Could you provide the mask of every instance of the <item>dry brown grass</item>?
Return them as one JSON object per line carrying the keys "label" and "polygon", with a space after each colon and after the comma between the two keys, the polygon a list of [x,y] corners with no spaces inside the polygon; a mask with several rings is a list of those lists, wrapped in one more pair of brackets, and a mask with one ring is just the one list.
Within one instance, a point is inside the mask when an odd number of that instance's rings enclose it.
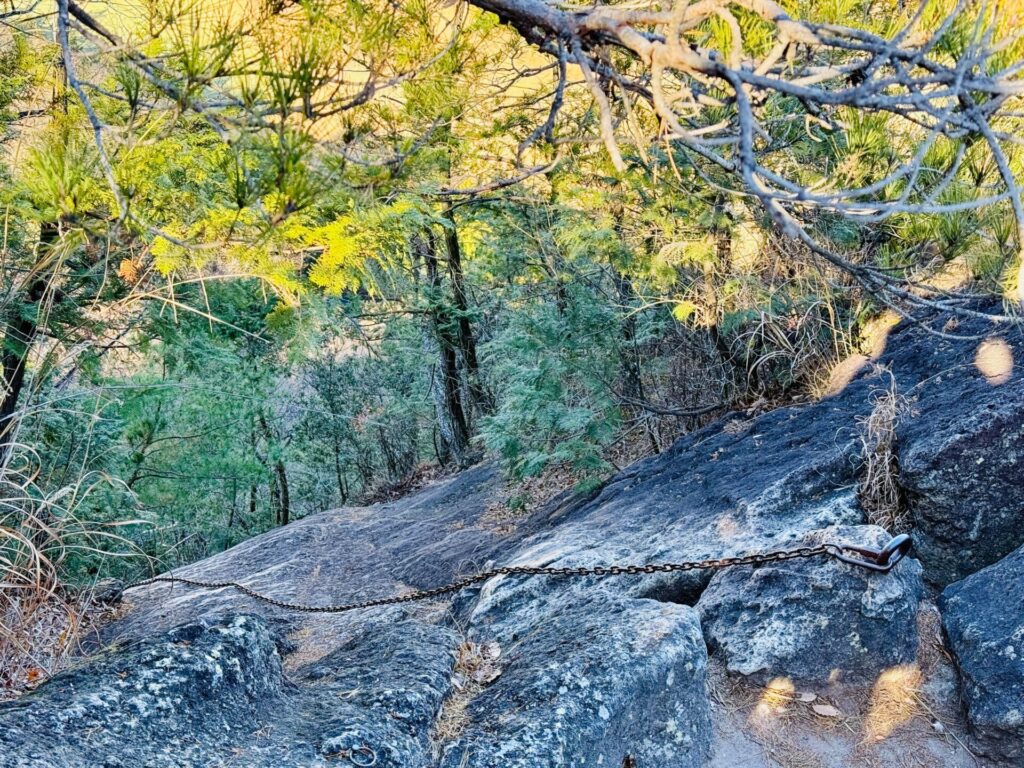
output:
{"label": "dry brown grass", "polygon": [[117,525],[90,525],[77,517],[83,501],[105,479],[87,476],[55,492],[45,493],[33,483],[37,474],[31,454],[0,465],[0,699],[11,698],[43,682],[66,665],[79,650],[80,642],[108,609],[95,605],[90,589],[71,589],[65,582],[66,565],[72,556],[100,553],[116,556],[130,552],[130,544],[113,530]]}
{"label": "dry brown grass", "polygon": [[761,686],[741,676],[728,676],[719,662],[712,660],[709,671],[709,692],[715,704],[716,716],[724,731],[740,732],[744,738],[726,743],[724,756],[713,763],[718,768],[733,768],[728,756],[754,742],[763,754],[751,758],[750,765],[796,768],[847,765],[862,768],[967,768],[978,764],[962,738],[965,727],[955,695],[941,700],[943,688],[930,685],[937,675],[948,674],[951,660],[942,643],[940,615],[932,602],[925,601],[918,615],[919,645],[915,662],[886,668],[872,681],[801,683],[780,676]]}
{"label": "dry brown grass", "polygon": [[841,764],[869,768],[943,768],[943,763],[933,752],[922,747],[928,742],[945,741],[957,755],[956,766],[970,764],[969,753],[955,734],[957,728],[952,722],[944,723],[942,732],[935,729],[932,724],[939,719],[932,704],[920,692],[926,676],[917,663],[886,669],[872,684],[796,685],[786,678],[778,678],[761,687],[745,681],[729,681],[715,698],[718,707],[733,723],[739,723],[743,733],[761,749],[762,758],[758,765],[786,768],[822,768]]}
{"label": "dry brown grass", "polygon": [[470,722],[468,708],[473,699],[489,684],[498,678],[501,673],[499,661],[501,650],[497,643],[477,643],[466,640],[456,650],[456,659],[452,674],[452,689],[436,718],[431,740],[438,751],[442,745],[452,742],[460,736]]}
{"label": "dry brown grass", "polygon": [[893,667],[884,671],[877,679],[872,690],[867,711],[863,723],[864,740],[868,743],[881,741],[891,736],[897,729],[923,714],[920,696],[920,689],[923,682],[922,672],[918,664],[906,664]]}
{"label": "dry brown grass", "polygon": [[771,395],[780,390],[794,387],[818,394],[826,389],[830,373],[835,363],[847,356],[852,349],[851,336],[838,320],[835,307],[826,299],[819,299],[798,310],[784,315],[763,309],[758,311],[756,321],[749,323],[738,336],[733,345],[747,372],[747,387],[751,393]]}
{"label": "dry brown grass", "polygon": [[422,462],[416,466],[410,474],[396,482],[387,481],[378,486],[366,490],[359,500],[359,504],[366,505],[395,501],[417,492],[437,482],[453,475],[459,471],[458,467],[453,465],[443,466],[433,462]]}
{"label": "dry brown grass", "polygon": [[894,377],[890,377],[891,382],[888,389],[876,392],[873,396],[872,411],[866,416],[857,420],[862,449],[862,466],[858,492],[858,499],[869,523],[881,526],[891,533],[899,533],[908,530],[910,522],[900,480],[896,428],[909,409],[909,402],[906,397],[898,393]]}

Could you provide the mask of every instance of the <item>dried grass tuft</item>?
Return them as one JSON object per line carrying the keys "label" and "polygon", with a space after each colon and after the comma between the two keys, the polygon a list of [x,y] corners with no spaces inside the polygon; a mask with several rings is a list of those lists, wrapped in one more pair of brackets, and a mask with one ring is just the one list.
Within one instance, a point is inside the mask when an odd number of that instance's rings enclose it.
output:
{"label": "dried grass tuft", "polygon": [[502,652],[500,646],[493,642],[480,644],[466,640],[456,650],[456,659],[452,674],[452,689],[436,718],[432,739],[437,748],[458,738],[469,724],[470,720],[468,708],[473,699],[488,685],[498,678],[502,672],[498,662]]}
{"label": "dried grass tuft", "polygon": [[910,520],[900,480],[900,470],[897,452],[897,427],[909,410],[909,400],[897,391],[895,379],[891,377],[889,389],[874,393],[872,409],[868,415],[858,420],[858,427],[862,448],[862,468],[858,491],[858,499],[869,523],[878,525],[892,533],[902,533],[910,528]]}
{"label": "dried grass tuft", "polygon": [[48,494],[35,485],[37,456],[20,448],[0,468],[0,700],[12,698],[39,685],[68,664],[80,649],[80,642],[108,609],[95,605],[90,590],[73,589],[65,582],[66,566],[74,555],[102,554],[117,556],[133,551],[129,542],[110,529],[139,522],[130,520],[119,524],[89,524],[77,516],[84,502],[98,485],[108,482],[105,477],[88,476]]}
{"label": "dried grass tuft", "polygon": [[885,740],[899,728],[923,714],[920,697],[920,689],[924,679],[918,664],[906,664],[893,667],[882,672],[876,681],[871,694],[868,711],[864,718],[864,737],[866,742],[871,743]]}
{"label": "dried grass tuft", "polygon": [[849,333],[837,318],[837,312],[832,303],[825,299],[819,299],[800,309],[792,308],[785,312],[766,309],[759,310],[755,321],[748,324],[738,336],[733,346],[737,349],[737,358],[743,360],[747,373],[747,386],[751,393],[766,395],[802,386],[815,396],[820,396],[827,387],[829,375],[836,361],[846,356],[852,349]]}

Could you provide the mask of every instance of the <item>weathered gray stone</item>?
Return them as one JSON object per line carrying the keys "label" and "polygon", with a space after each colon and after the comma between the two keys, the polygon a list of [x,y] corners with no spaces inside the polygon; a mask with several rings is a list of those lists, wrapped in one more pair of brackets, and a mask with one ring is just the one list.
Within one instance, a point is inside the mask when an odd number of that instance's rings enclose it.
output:
{"label": "weathered gray stone", "polygon": [[101,605],[115,605],[121,602],[126,584],[120,579],[108,578],[99,581],[88,590],[88,597],[94,602]]}
{"label": "weathered gray stone", "polygon": [[468,705],[469,726],[444,752],[441,768],[572,768],[578,766],[621,766],[629,755],[640,765],[685,767],[702,765],[711,743],[710,707],[706,691],[707,656],[694,610],[688,607],[649,600],[624,599],[599,590],[583,601],[551,599],[544,617],[532,626],[517,622],[518,642],[507,636],[510,650],[505,660],[509,670]]}
{"label": "weathered gray stone", "polygon": [[386,621],[371,622],[327,656],[299,665],[285,676],[272,629],[258,616],[230,615],[186,624],[160,636],[102,654],[83,667],[56,677],[38,691],[0,710],[0,764],[6,768],[195,768],[236,764],[254,768],[327,768],[354,751],[380,768],[420,768],[432,764],[429,731],[443,699],[449,693],[455,636],[450,630],[406,621],[393,611]]}
{"label": "weathered gray stone", "polygon": [[[694,604],[705,618],[707,639],[735,672],[762,677],[784,675],[819,680],[837,667],[858,676],[909,658],[915,637],[911,617],[919,589],[919,567],[908,559],[887,577],[817,560],[713,574],[702,572],[612,579],[496,578],[451,600],[342,614],[297,614],[254,602],[234,591],[155,585],[125,592],[126,616],[104,630],[102,642],[119,644],[18,702],[0,706],[0,767],[196,766],[241,764],[255,768],[345,765],[343,755],[371,749],[376,768],[530,768],[601,765],[619,768],[628,753],[641,768],[699,765],[709,745],[706,654]],[[300,520],[178,572],[201,580],[239,580],[276,598],[315,605],[373,598],[440,584],[487,565],[605,565],[703,559],[803,545],[816,531],[855,544],[881,544],[887,535],[864,524],[855,493],[859,469],[857,420],[871,411],[873,393],[889,387],[889,376],[865,369],[830,399],[806,406],[777,409],[752,420],[736,414],[685,437],[663,454],[632,465],[589,497],[564,497],[510,528],[489,521],[486,508],[501,485],[493,467],[470,470],[407,499],[375,507],[342,509]],[[916,414],[901,427],[899,446],[925,567],[947,579],[957,538],[941,533],[956,504],[976,513],[975,497],[999,513],[981,517],[964,569],[976,568],[1019,537],[1013,504],[1015,412],[1021,396],[1016,378],[996,388],[972,368],[974,343],[940,341],[905,326],[894,331],[884,358],[901,393],[914,397]],[[455,689],[457,648],[467,639],[500,647],[499,674],[468,699]],[[153,707],[128,730],[121,709],[97,704],[152,685],[183,702],[178,708]],[[464,706],[457,735],[438,730],[438,717]],[[968,430],[982,430],[987,441],[961,462]],[[217,684],[207,659],[219,642],[219,664],[234,671]],[[955,415],[966,403],[976,407],[973,422]],[[984,332],[968,322],[961,331]]]}
{"label": "weathered gray stone", "polygon": [[942,594],[939,603],[945,630],[961,676],[963,697],[969,722],[979,750],[988,755],[1005,759],[1016,765],[1024,764],[1024,546],[999,562],[947,587]]}
{"label": "weathered gray stone", "polygon": [[[1023,361],[1020,330],[1011,330],[999,338],[963,341],[930,338],[903,332],[894,353],[900,362],[900,391],[912,398],[913,416],[903,423],[898,432],[901,481],[913,519],[917,553],[924,565],[926,579],[943,587],[997,561],[1024,542],[1024,507],[1019,500],[1024,479],[1024,377],[1020,372]],[[977,319],[956,329],[966,335],[992,333],[992,327]],[[996,376],[985,358],[994,352],[1001,369]]]}
{"label": "weathered gray stone", "polygon": [[901,433],[901,478],[913,516],[919,556],[926,562],[928,579],[943,586],[995,562],[1024,542],[1024,504],[1020,503],[1024,482],[1024,378],[1014,373],[1005,385],[991,385],[980,372],[972,370],[964,384],[943,392],[940,385],[924,405],[928,410],[910,421]]}
{"label": "weathered gray stone", "polygon": [[85,667],[60,675],[38,691],[4,707],[0,730],[0,762],[12,768],[66,768],[92,766],[184,766],[204,763],[212,753],[227,757],[233,748],[250,739],[249,727],[266,720],[280,701],[282,678],[281,662],[267,626],[255,616],[234,616],[219,623],[199,622],[185,625],[161,638],[146,640],[125,651],[103,654]]}
{"label": "weathered gray stone", "polygon": [[[481,521],[499,484],[494,466],[471,469],[401,501],[366,507],[349,507],[304,518],[251,539],[213,557],[176,570],[174,574],[209,581],[239,580],[259,591],[285,601],[314,604],[339,603],[385,596],[407,589],[434,586],[452,579],[457,573],[478,568],[515,544],[540,524],[526,519],[514,533],[505,533]],[[127,591],[123,599],[136,608],[104,632],[105,641],[143,638],[203,615],[255,611],[267,616],[297,637],[307,630],[318,653],[366,612],[339,616],[298,614],[255,603],[234,590],[205,590],[160,583]]]}
{"label": "weathered gray stone", "polygon": [[[921,592],[921,565],[913,559],[904,559],[887,575],[832,561],[818,559],[789,561],[752,568],[737,568],[715,574],[698,603],[704,633],[711,650],[722,655],[728,670],[762,681],[777,677],[816,682],[839,679],[872,680],[887,668],[914,660],[917,647],[916,615]],[[859,542],[866,546],[881,547],[892,537],[876,526],[832,527],[808,534],[804,540],[809,546],[823,542]]]}

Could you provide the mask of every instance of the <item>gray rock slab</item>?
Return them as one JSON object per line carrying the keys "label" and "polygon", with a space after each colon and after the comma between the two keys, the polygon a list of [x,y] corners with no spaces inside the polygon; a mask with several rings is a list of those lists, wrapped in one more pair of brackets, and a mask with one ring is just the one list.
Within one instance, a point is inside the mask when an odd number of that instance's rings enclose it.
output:
{"label": "gray rock slab", "polygon": [[[905,558],[888,575],[829,560],[814,559],[732,569],[714,575],[698,604],[705,636],[712,651],[721,655],[727,670],[763,682],[783,676],[795,681],[874,680],[887,669],[914,660],[917,649],[916,619],[922,590],[920,563]],[[805,540],[809,545],[828,540],[862,541],[867,546],[882,547],[890,539],[888,532],[873,526],[827,529],[809,534]]]}
{"label": "gray rock slab", "polygon": [[[372,754],[376,767],[426,768],[605,765],[618,768],[629,754],[641,768],[700,765],[710,739],[704,637],[733,673],[758,678],[783,674],[817,680],[839,668],[856,678],[908,657],[915,635],[910,616],[920,590],[919,567],[909,559],[886,577],[818,560],[712,574],[706,571],[606,579],[496,578],[451,600],[341,614],[294,613],[255,602],[230,589],[206,590],[160,584],[125,591],[126,615],[103,631],[100,653],[16,702],[0,705],[0,767],[241,765],[291,768],[339,764]],[[833,396],[816,403],[777,409],[752,419],[736,413],[684,437],[663,454],[635,463],[589,496],[563,496],[511,528],[490,521],[487,510],[502,484],[494,467],[475,468],[400,501],[371,507],[342,509],[299,520],[177,572],[201,580],[236,580],[281,600],[318,605],[382,597],[435,586],[488,565],[614,565],[688,561],[793,547],[824,535],[858,545],[883,543],[886,533],[867,526],[856,500],[859,460],[858,422],[892,383],[913,402],[913,412],[899,429],[897,446],[925,576],[939,584],[990,564],[1024,542],[1019,450],[1021,383],[1012,376],[997,384],[973,365],[978,342],[941,340],[905,324],[892,331],[886,351]],[[459,648],[467,640],[501,646],[500,674],[462,702],[455,687]],[[1016,631],[972,617],[958,642],[965,661],[978,637]],[[986,706],[1003,707],[993,685],[977,687],[978,732],[985,731]],[[457,734],[438,734],[438,716],[464,707]],[[1000,583],[988,583],[969,599],[978,605],[1002,599]],[[980,651],[976,665],[960,663],[968,690],[985,672]],[[101,703],[153,696],[146,711]],[[992,327],[970,320],[958,328],[967,335],[990,334]],[[1012,733],[1013,722],[992,714],[997,729]],[[157,706],[174,690],[182,706]],[[1009,350],[1020,353],[1020,337],[1006,335]],[[947,629],[954,637],[956,611],[947,609]]]}
{"label": "gray rock slab", "polygon": [[961,676],[962,694],[968,720],[980,751],[1018,765],[1024,764],[1024,548],[1020,548],[999,562],[947,587],[940,597],[939,605],[945,630]]}
{"label": "gray rock slab", "polygon": [[638,765],[692,767],[703,765],[711,744],[710,705],[706,691],[707,656],[695,612],[691,607],[648,600],[625,599],[596,589],[587,600],[552,600],[543,615],[531,613],[504,628],[503,639],[509,649],[504,658],[509,670],[469,703],[467,729],[444,750],[441,768],[567,768],[579,766],[621,766],[631,756]]}

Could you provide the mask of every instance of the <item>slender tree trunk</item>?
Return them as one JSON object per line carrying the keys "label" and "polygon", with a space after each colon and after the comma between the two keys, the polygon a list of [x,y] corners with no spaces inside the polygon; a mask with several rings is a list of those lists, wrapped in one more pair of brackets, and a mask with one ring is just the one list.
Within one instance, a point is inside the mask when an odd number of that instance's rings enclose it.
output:
{"label": "slender tree trunk", "polygon": [[472,404],[480,413],[489,413],[493,411],[494,405],[493,398],[485,387],[481,376],[475,338],[470,319],[470,312],[466,289],[461,248],[459,242],[454,213],[450,207],[445,213],[451,226],[445,228],[446,246],[454,303],[458,317],[458,338],[459,348],[465,365]]}
{"label": "slender tree trunk", "polygon": [[[435,365],[431,370],[429,388],[431,399],[435,409],[436,431],[435,450],[439,463],[446,465],[452,458],[451,446],[454,441],[454,429],[446,405],[443,385]],[[429,328],[425,325],[423,329],[423,348],[426,358],[436,358],[438,353],[437,345]]]}
{"label": "slender tree trunk", "polygon": [[452,320],[445,313],[441,299],[441,279],[438,269],[435,237],[428,230],[423,238],[418,238],[415,246],[419,251],[425,268],[427,285],[431,305],[429,327],[424,330],[425,349],[436,345],[439,363],[433,377],[432,390],[439,431],[445,443],[446,452],[460,465],[468,463],[469,429],[460,391],[460,379],[457,362],[456,340],[452,338]]}
{"label": "slender tree trunk", "polygon": [[289,523],[290,519],[290,496],[289,485],[285,466],[283,461],[279,459],[274,464],[277,510],[276,511],[276,517],[278,525],[285,525]]}
{"label": "slender tree trunk", "polygon": [[459,375],[455,350],[450,343],[441,343],[441,380],[443,385],[446,408],[450,416],[453,427],[453,441],[452,446],[462,464],[469,441],[469,427],[462,404]]}
{"label": "slender tree trunk", "polygon": [[267,444],[267,454],[265,459],[257,456],[261,463],[272,472],[269,488],[271,507],[274,513],[275,522],[279,525],[286,525],[290,518],[290,504],[289,487],[285,465],[281,458],[275,458],[271,464],[271,446],[274,435],[264,414],[260,414],[258,419],[260,427]]}
{"label": "slender tree trunk", "polygon": [[280,494],[280,490],[278,484],[276,472],[270,476],[268,487],[268,492],[270,500],[270,505],[273,518],[275,524],[280,524],[280,517],[279,512],[281,503]]}
{"label": "slender tree trunk", "polygon": [[237,480],[231,480],[231,502],[229,515],[227,523],[227,527],[229,530],[234,527],[234,523],[237,509]]}
{"label": "slender tree trunk", "polygon": [[389,479],[394,480],[400,479],[400,472],[397,458],[393,449],[382,426],[378,426],[377,430],[380,447],[385,459],[388,471]]}
{"label": "slender tree trunk", "polygon": [[468,437],[464,422],[460,424],[453,415],[452,400],[458,398],[458,381],[452,382],[445,373],[445,367],[448,363],[444,352],[440,350],[432,332],[425,327],[424,334],[424,349],[427,354],[439,359],[439,364],[431,371],[430,392],[434,407],[440,444],[437,456],[443,465],[452,460],[461,465],[466,463],[466,454],[468,447]]}
{"label": "slender tree trunk", "polygon": [[372,458],[368,456],[364,446],[351,433],[347,433],[344,438],[345,442],[352,448],[352,462],[358,474],[360,482],[360,488],[364,492],[371,487],[374,479],[374,470]]}
{"label": "slender tree trunk", "polygon": [[336,480],[340,503],[343,505],[347,503],[348,495],[347,487],[344,478],[344,474],[340,458],[341,452],[340,445],[335,435],[333,442],[334,465]]}
{"label": "slender tree trunk", "polygon": [[[24,297],[24,306],[18,306],[22,302],[15,301],[15,317],[8,323],[3,341],[3,348],[0,354],[4,389],[0,407],[0,465],[6,460],[12,447],[10,442],[16,421],[15,416],[24,387],[28,360],[32,346],[37,336],[41,302],[45,294],[50,272],[43,271],[32,280]],[[39,240],[41,256],[45,259],[59,236],[57,223],[42,223]]]}

